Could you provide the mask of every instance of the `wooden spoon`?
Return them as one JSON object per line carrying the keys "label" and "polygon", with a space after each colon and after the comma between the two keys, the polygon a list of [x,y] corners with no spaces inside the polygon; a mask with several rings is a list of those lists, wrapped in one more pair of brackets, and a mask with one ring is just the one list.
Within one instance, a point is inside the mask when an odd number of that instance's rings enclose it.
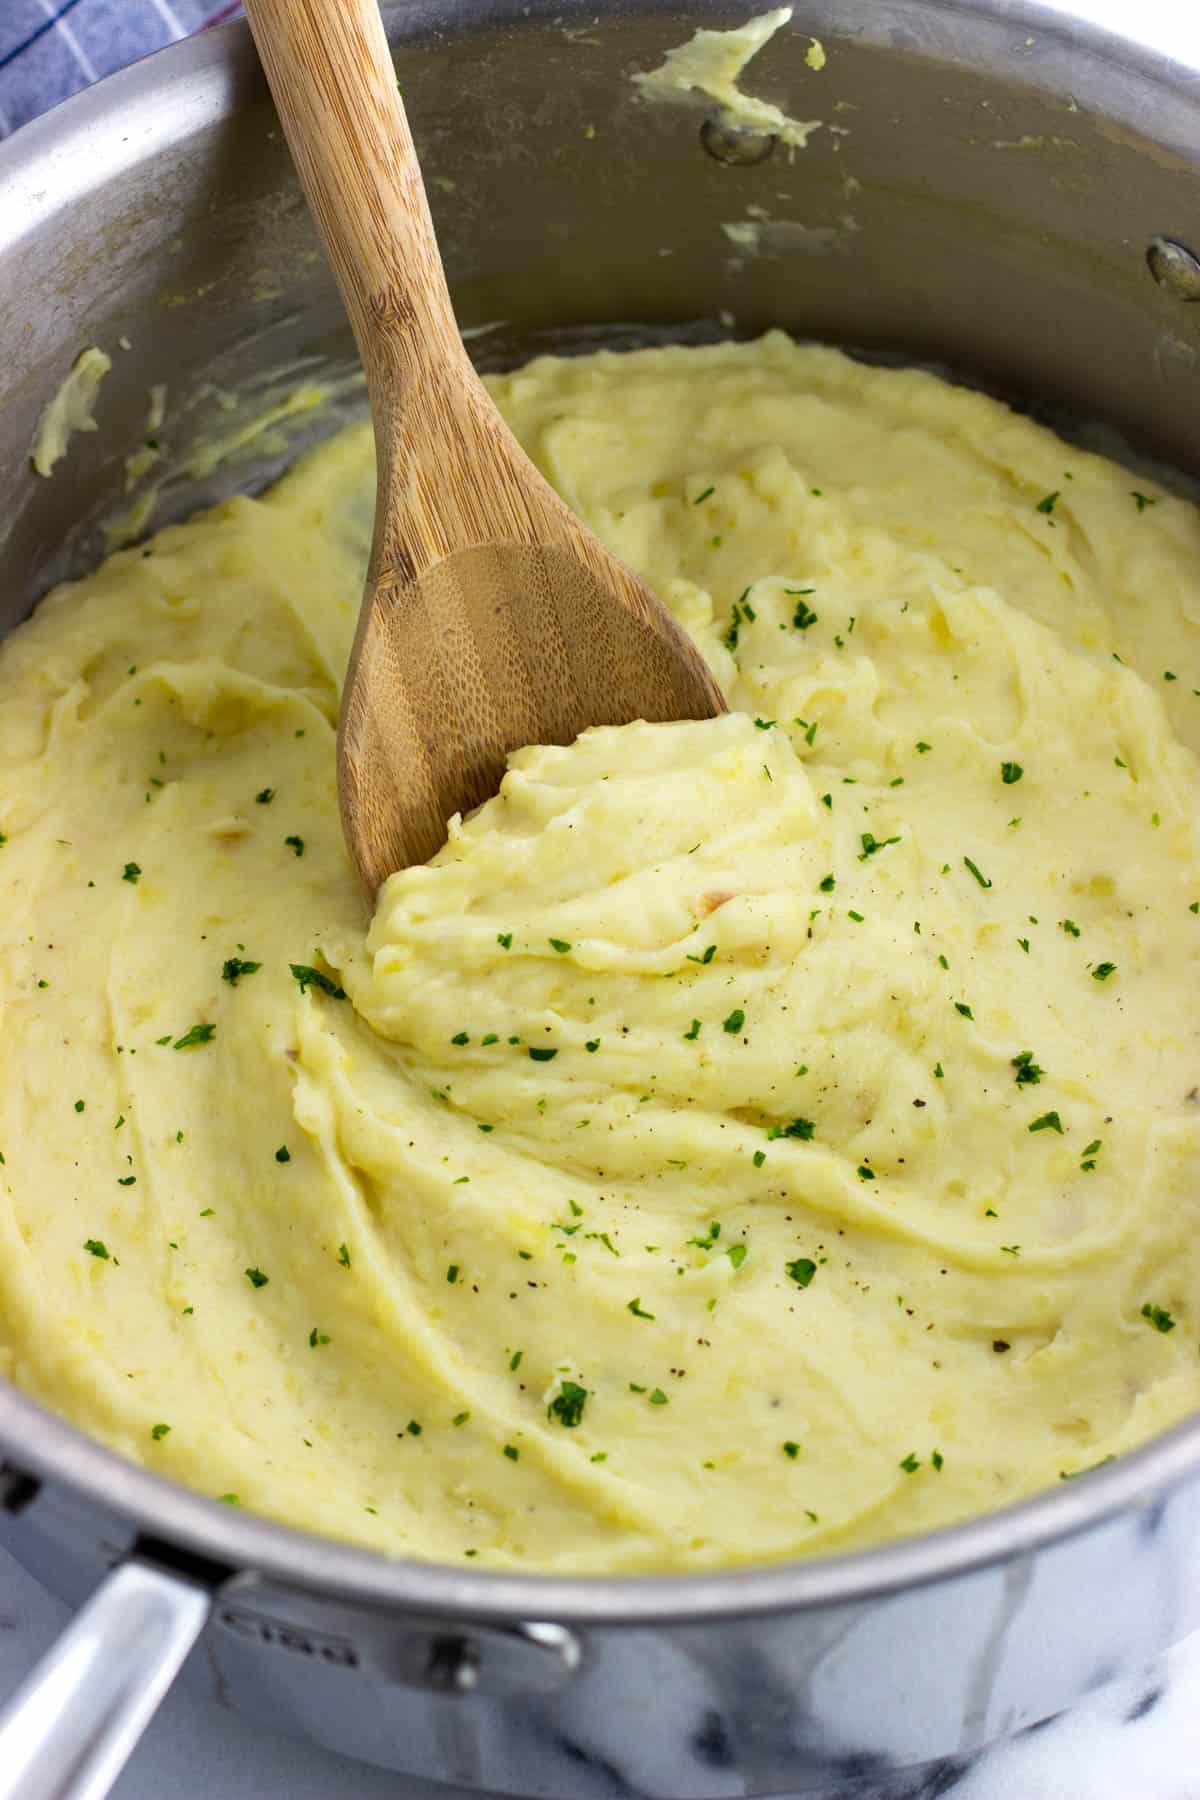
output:
{"label": "wooden spoon", "polygon": [[[446,841],[448,819],[496,793],[509,751],[530,743],[568,743],[589,725],[711,717],[725,709],[721,693],[700,655],[657,598],[574,517],[518,446],[470,364],[457,329],[415,152],[376,0],[246,0],[246,11],[298,172],[342,291],[365,368],[376,436],[378,483],[374,539],[359,623],[342,700],[337,771],[343,827],[353,860],[370,893],[394,870],[433,855]],[[577,253],[587,255],[584,220]]]}

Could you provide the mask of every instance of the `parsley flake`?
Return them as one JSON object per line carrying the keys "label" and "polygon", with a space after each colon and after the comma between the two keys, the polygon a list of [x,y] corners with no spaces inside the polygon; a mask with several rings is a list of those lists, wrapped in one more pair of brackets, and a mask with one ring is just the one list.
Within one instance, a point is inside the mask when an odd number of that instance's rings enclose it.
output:
{"label": "parsley flake", "polygon": [[216,1032],[216,1025],[199,1023],[193,1025],[172,1044],[173,1050],[180,1051],[206,1044],[212,1041]]}
{"label": "parsley flake", "polygon": [[1176,1322],[1170,1312],[1158,1305],[1147,1301],[1141,1308],[1141,1316],[1147,1320],[1158,1332],[1165,1334],[1174,1329]]}
{"label": "parsley flake", "polygon": [[299,985],[302,996],[311,985],[334,1000],[347,998],[345,990],[322,972],[309,965],[289,964],[290,972]]}
{"label": "parsley flake", "polygon": [[1051,1130],[1062,1136],[1065,1131],[1058,1110],[1051,1110],[1041,1115],[1029,1124],[1027,1128],[1028,1132],[1033,1133],[1045,1130]]}
{"label": "parsley flake", "polygon": [[1038,1084],[1044,1071],[1036,1062],[1031,1051],[1023,1051],[1011,1059],[1011,1066],[1016,1070],[1015,1085]]}
{"label": "parsley flake", "polygon": [[269,1277],[257,1267],[249,1267],[244,1270],[245,1276],[254,1288],[259,1289],[268,1284]]}
{"label": "parsley flake", "polygon": [[222,980],[232,985],[236,986],[241,977],[247,976],[259,971],[262,965],[259,961],[244,960],[235,956],[225,960],[222,969]]}
{"label": "parsley flake", "polygon": [[1093,979],[1104,982],[1116,971],[1117,965],[1109,960],[1097,965],[1091,972]]}
{"label": "parsley flake", "polygon": [[91,1255],[100,1260],[110,1260],[110,1254],[103,1241],[90,1238],[84,1241],[83,1248]]}
{"label": "parsley flake", "polygon": [[983,874],[977,865],[970,857],[964,856],[963,863],[981,888],[988,889],[992,887],[992,881]]}
{"label": "parsley flake", "polygon": [[723,1022],[723,1030],[729,1034],[736,1034],[742,1030],[745,1020],[745,1011],[740,1008],[735,1008],[726,1018]]}
{"label": "parsley flake", "polygon": [[787,1276],[801,1288],[807,1288],[811,1283],[817,1271],[816,1262],[809,1258],[799,1258],[786,1264],[785,1269]]}
{"label": "parsley flake", "polygon": [[656,1316],[641,1307],[640,1298],[636,1297],[627,1304],[627,1310],[634,1316],[645,1320],[654,1321]]}
{"label": "parsley flake", "polygon": [[1021,780],[1024,772],[1022,765],[1014,761],[1007,760],[1002,762],[1001,767],[1002,782],[1006,785],[1013,785]]}
{"label": "parsley flake", "polygon": [[548,1406],[547,1417],[556,1419],[566,1428],[576,1428],[581,1422],[590,1390],[573,1381],[563,1380],[560,1389]]}
{"label": "parsley flake", "polygon": [[123,867],[122,880],[136,886],[142,872],[140,866],[135,862],[127,862]]}

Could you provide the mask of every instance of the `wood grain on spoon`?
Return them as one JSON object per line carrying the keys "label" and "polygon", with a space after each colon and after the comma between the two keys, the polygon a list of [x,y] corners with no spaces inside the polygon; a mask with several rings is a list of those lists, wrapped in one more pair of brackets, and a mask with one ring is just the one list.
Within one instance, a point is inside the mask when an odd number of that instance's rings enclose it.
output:
{"label": "wood grain on spoon", "polygon": [[[521,451],[469,363],[457,329],[409,128],[375,0],[246,0],[246,10],[297,168],[341,288],[366,370],[376,437],[378,490],[374,540],[360,618],[342,700],[338,760],[339,800],[349,850],[370,893],[395,869],[429,858],[445,842],[448,819],[496,793],[509,751],[530,743],[567,743],[590,725],[711,717],[724,709],[720,691],[697,650],[648,588],[581,525]],[[587,255],[586,223],[581,221],[578,254]]]}

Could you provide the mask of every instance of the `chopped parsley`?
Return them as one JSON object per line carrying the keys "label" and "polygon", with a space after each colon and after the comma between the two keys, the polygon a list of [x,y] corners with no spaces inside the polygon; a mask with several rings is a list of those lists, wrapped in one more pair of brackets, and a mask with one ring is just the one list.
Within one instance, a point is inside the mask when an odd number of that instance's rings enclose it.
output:
{"label": "chopped parsley", "polygon": [[339,1245],[338,1254],[338,1260],[339,1264],[347,1269],[351,1267],[351,1256],[347,1244],[343,1242]]}
{"label": "chopped parsley", "polygon": [[688,1031],[682,1034],[686,1040],[694,1040],[698,1038],[701,1028],[701,1020],[694,1018]]}
{"label": "chopped parsley", "polygon": [[798,1116],[787,1125],[775,1125],[769,1128],[767,1134],[769,1140],[788,1137],[808,1141],[813,1139],[815,1127],[813,1121]]}
{"label": "chopped parsley", "polygon": [[736,1008],[723,1020],[723,1030],[729,1034],[736,1034],[741,1031],[745,1022],[745,1011],[740,1008]]}
{"label": "chopped parsley", "polygon": [[153,1440],[160,1441],[170,1432],[171,1428],[169,1424],[165,1423],[157,1423],[152,1426],[150,1434]]}
{"label": "chopped parsley", "polygon": [[748,1252],[746,1244],[740,1243],[730,1246],[727,1253],[732,1267],[736,1270],[742,1266]]}
{"label": "chopped parsley", "polygon": [[1061,496],[1058,489],[1045,496],[1037,502],[1036,509],[1039,513],[1048,516],[1052,514],[1056,503]]}
{"label": "chopped parsley", "polygon": [[[804,598],[799,597],[792,621],[793,626],[800,630],[807,630],[817,621],[818,617],[817,613],[809,608]],[[793,596],[811,594],[814,590],[810,588],[798,590],[784,589],[785,593]]]}
{"label": "chopped parsley", "polygon": [[548,939],[550,946],[556,953],[563,954],[569,952],[572,946],[570,942],[558,939],[553,937]]}
{"label": "chopped parsley", "polygon": [[640,1298],[636,1297],[627,1304],[627,1310],[635,1317],[654,1322],[656,1316],[642,1308]]}
{"label": "chopped parsley", "polygon": [[469,1035],[464,1029],[453,1036],[450,1040],[451,1044],[457,1046],[463,1046],[468,1045],[470,1041]]}
{"label": "chopped parsley", "polygon": [[335,1000],[347,998],[345,990],[322,972],[308,965],[289,964],[290,972],[299,985],[302,995],[311,985]]}
{"label": "chopped parsley", "polygon": [[917,1471],[920,1467],[920,1463],[914,1452],[910,1451],[905,1458],[901,1460],[898,1466],[901,1470],[907,1474],[911,1474]]}
{"label": "chopped parsley", "polygon": [[988,889],[992,887],[992,881],[983,874],[977,865],[970,857],[964,856],[963,863],[981,888]]}
{"label": "chopped parsley", "polygon": [[559,1054],[556,1047],[528,1046],[528,1057],[535,1062],[549,1062]]}
{"label": "chopped parsley", "polygon": [[1133,489],[1131,496],[1135,501],[1139,513],[1143,512],[1146,508],[1157,503],[1157,499],[1146,495]]}
{"label": "chopped parsley", "polygon": [[291,1161],[291,1155],[290,1151],[286,1145],[281,1145],[276,1150],[274,1154],[274,1158],[278,1164],[285,1164]]}
{"label": "chopped parsley", "polygon": [[1036,1062],[1031,1051],[1023,1051],[1011,1059],[1011,1066],[1016,1070],[1015,1085],[1038,1084],[1044,1071]]}
{"label": "chopped parsley", "polygon": [[763,1150],[758,1150],[753,1153],[752,1161],[755,1168],[760,1168],[764,1165],[766,1158],[766,1154]]}
{"label": "chopped parsley", "polygon": [[885,848],[900,841],[899,836],[894,836],[878,841],[871,832],[863,832],[860,839],[863,848],[857,860],[864,862]]}
{"label": "chopped parsley", "polygon": [[548,1418],[556,1418],[565,1428],[576,1428],[581,1422],[589,1392],[584,1386],[565,1379],[561,1384],[560,1389],[548,1406],[547,1413]]}
{"label": "chopped parsley", "polygon": [[961,1002],[954,1002],[955,1010],[963,1017],[973,1021],[973,1012],[969,1004]]}
{"label": "chopped parsley", "polygon": [[267,787],[257,793],[255,797],[256,803],[260,805],[265,805],[270,803],[274,799],[276,791],[273,788]]}
{"label": "chopped parsley", "polygon": [[451,1421],[453,1427],[460,1427],[469,1421],[471,1415],[469,1410],[455,1414]]}
{"label": "chopped parsley", "polygon": [[516,1446],[507,1443],[503,1448],[503,1453],[505,1457],[514,1462],[519,1461],[519,1451]]}
{"label": "chopped parsley", "polygon": [[789,1278],[801,1288],[807,1288],[811,1283],[817,1271],[816,1262],[809,1258],[799,1258],[785,1265],[785,1271]]}
{"label": "chopped parsley", "polygon": [[829,873],[820,881],[819,885],[820,891],[828,893],[834,891],[836,884],[836,878],[833,873]]}
{"label": "chopped parsley", "polygon": [[669,1403],[667,1394],[660,1387],[655,1387],[651,1392],[648,1398],[651,1405],[661,1406]]}
{"label": "chopped parsley", "polygon": [[715,491],[715,487],[710,485],[693,500],[692,504],[697,506],[712,496]]}
{"label": "chopped parsley", "polygon": [[321,1332],[315,1325],[310,1332],[308,1342],[310,1348],[325,1346],[331,1341],[329,1334]]}
{"label": "chopped parsley", "polygon": [[262,965],[259,961],[244,960],[235,956],[225,960],[222,969],[222,979],[232,985],[236,986],[241,977],[250,975],[259,971]]}
{"label": "chopped parsley", "polygon": [[1147,1301],[1141,1308],[1141,1316],[1147,1320],[1158,1332],[1165,1334],[1174,1329],[1176,1322],[1170,1312],[1158,1305]]}
{"label": "chopped parsley", "polygon": [[110,1260],[110,1254],[104,1242],[93,1238],[90,1238],[84,1241],[83,1248],[91,1255],[100,1260]]}
{"label": "chopped parsley", "polygon": [[261,1288],[268,1284],[270,1278],[258,1267],[249,1267],[244,1270],[245,1276],[253,1287],[257,1289]]}
{"label": "chopped parsley", "polygon": [[1014,761],[1007,760],[1002,762],[1001,767],[1002,782],[1006,785],[1013,785],[1021,780],[1024,772],[1022,765]]}
{"label": "chopped parsley", "polygon": [[1065,1132],[1058,1110],[1050,1110],[1036,1118],[1028,1125],[1027,1130],[1031,1133],[1039,1132],[1045,1130],[1051,1130],[1061,1135]]}
{"label": "chopped parsley", "polygon": [[585,1046],[585,1050],[589,1053],[593,1053],[597,1052],[600,1046],[600,1039],[596,1039],[586,1041]]}
{"label": "chopped parsley", "polygon": [[782,1451],[790,1460],[794,1460],[798,1457],[800,1449],[799,1444],[794,1441],[788,1440],[783,1443],[781,1447]]}
{"label": "chopped parsley", "polygon": [[1081,929],[1076,922],[1070,919],[1064,919],[1060,921],[1060,928],[1068,935],[1078,939],[1081,935]]}
{"label": "chopped parsley", "polygon": [[456,1284],[459,1278],[460,1270],[459,1265],[453,1263],[448,1266],[446,1274],[446,1280],[448,1284]]}
{"label": "chopped parsley", "polygon": [[513,933],[497,933],[497,943],[506,951],[510,949],[513,941]]}
{"label": "chopped parsley", "polygon": [[1106,980],[1116,971],[1117,965],[1110,961],[1100,962],[1091,972],[1093,979],[1102,982]]}
{"label": "chopped parsley", "polygon": [[135,862],[127,862],[124,866],[122,876],[123,881],[136,885],[142,872],[141,867]]}
{"label": "chopped parsley", "polygon": [[216,1025],[199,1023],[193,1025],[172,1043],[173,1050],[180,1051],[206,1044],[212,1041],[216,1032]]}
{"label": "chopped parsley", "polygon": [[303,856],[305,847],[303,838],[298,835],[292,834],[285,837],[283,841],[285,846],[291,848],[297,858]]}
{"label": "chopped parsley", "polygon": [[932,747],[928,742],[922,741],[918,741],[915,746],[916,749],[919,754],[925,754],[930,752]]}
{"label": "chopped parsley", "polygon": [[941,1472],[944,1465],[944,1458],[942,1454],[938,1449],[934,1449],[931,1454],[930,1462],[935,1472]]}
{"label": "chopped parsley", "polygon": [[857,1173],[860,1179],[867,1181],[874,1181],[876,1177],[875,1173],[869,1165],[865,1164],[858,1165]]}
{"label": "chopped parsley", "polygon": [[704,965],[711,963],[715,954],[716,948],[716,944],[710,944],[702,954],[687,954],[687,960]]}
{"label": "chopped parsley", "polygon": [[747,600],[751,590],[748,586],[732,605],[731,621],[724,636],[724,643],[731,653],[737,649],[741,623],[754,623],[757,614]]}

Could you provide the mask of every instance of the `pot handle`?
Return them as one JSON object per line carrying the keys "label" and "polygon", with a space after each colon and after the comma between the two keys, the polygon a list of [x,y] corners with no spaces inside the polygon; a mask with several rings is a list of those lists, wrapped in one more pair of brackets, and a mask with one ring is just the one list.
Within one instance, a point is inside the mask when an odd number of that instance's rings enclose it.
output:
{"label": "pot handle", "polygon": [[134,1559],[111,1571],[0,1714],[0,1800],[104,1800],[206,1624],[213,1600],[209,1591],[193,1581]]}

